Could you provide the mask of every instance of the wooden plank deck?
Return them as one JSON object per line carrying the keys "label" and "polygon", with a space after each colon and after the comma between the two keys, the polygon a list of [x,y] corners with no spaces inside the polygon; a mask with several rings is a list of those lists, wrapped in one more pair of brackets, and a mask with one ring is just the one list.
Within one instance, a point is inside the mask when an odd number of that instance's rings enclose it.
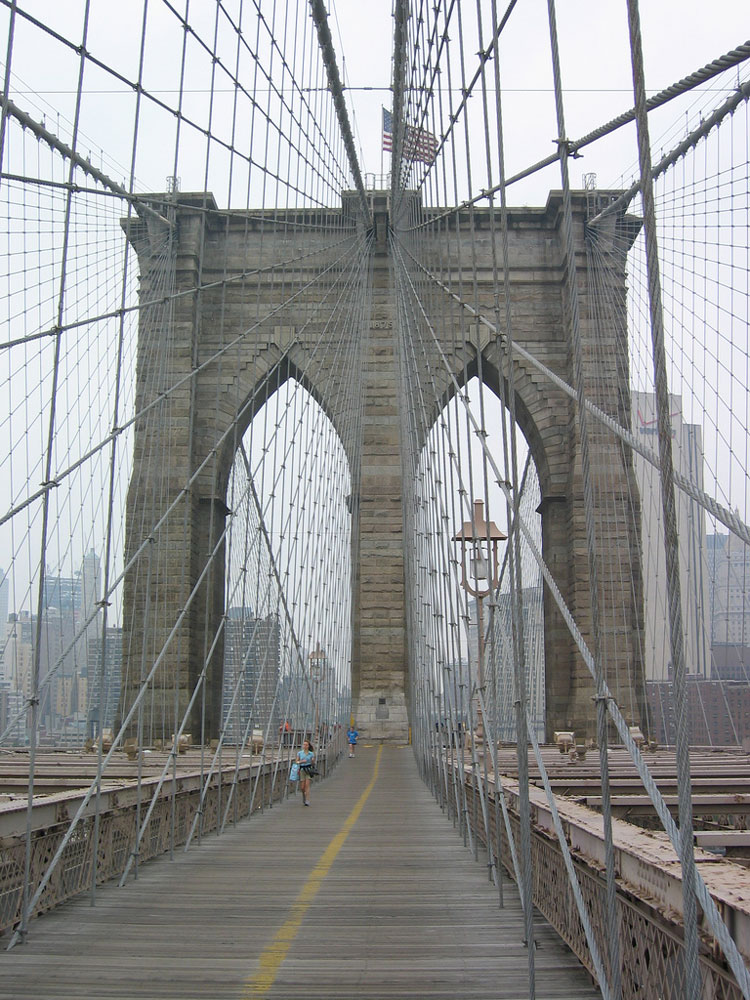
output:
{"label": "wooden plank deck", "polygon": [[[137,882],[100,887],[95,908],[81,898],[33,921],[27,943],[0,953],[0,999],[5,1000],[142,1000],[180,1000],[267,997],[271,1000],[416,1000],[519,1000],[529,995],[521,912],[514,886],[506,884],[504,909],[499,909],[497,892],[419,778],[410,748],[383,748],[376,774],[377,748],[359,746],[356,760],[345,759],[330,778],[313,787],[312,807],[303,809],[299,795],[184,853],[143,866]],[[538,1000],[591,1000],[601,996],[577,960],[545,923],[539,922],[536,958]]]}

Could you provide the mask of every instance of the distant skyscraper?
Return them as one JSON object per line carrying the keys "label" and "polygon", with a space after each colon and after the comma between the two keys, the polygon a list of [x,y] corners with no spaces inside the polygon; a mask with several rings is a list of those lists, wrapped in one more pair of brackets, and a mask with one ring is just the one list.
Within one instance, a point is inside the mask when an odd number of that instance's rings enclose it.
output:
{"label": "distant skyscraper", "polygon": [[[644,598],[644,660],[646,680],[667,680],[671,662],[662,505],[658,470],[635,452],[633,458],[641,498],[642,518],[642,559]],[[681,490],[675,490],[677,529],[678,534],[685,662],[688,674],[710,677],[709,616],[709,579],[706,549],[704,510]],[[670,395],[670,408],[673,431],[673,462],[675,471],[692,481],[699,489],[703,489],[703,459],[701,427],[683,421],[681,396]],[[656,401],[653,393],[632,392],[633,430],[654,452],[658,452]]]}
{"label": "distant skyscraper", "polygon": [[713,645],[750,647],[750,550],[744,542],[731,534],[716,534],[707,536],[710,580],[711,638]]}
{"label": "distant skyscraper", "polygon": [[273,615],[263,618],[255,618],[249,608],[230,608],[225,629],[224,652],[224,671],[222,717],[229,739],[238,742],[247,734],[251,736],[253,728],[264,728],[270,720],[274,736],[280,719],[277,692],[280,669],[280,629],[277,616]]}
{"label": "distant skyscraper", "polygon": [[[87,698],[87,736],[96,737],[101,729],[114,728],[120,693],[122,658],[122,627],[108,627],[106,631],[106,643],[102,663],[101,629],[94,632],[88,643],[88,666],[86,682]],[[103,673],[103,685],[100,693],[100,679]]]}
{"label": "distant skyscraper", "polygon": [[5,655],[8,639],[8,615],[9,593],[9,580],[5,572],[0,567],[0,685],[4,681],[8,681],[7,661]]}
{"label": "distant skyscraper", "polygon": [[4,570],[0,567],[0,641],[4,640],[6,623],[8,618],[9,600],[9,578]]}
{"label": "distant skyscraper", "polygon": [[[95,609],[100,597],[100,561],[98,555],[91,549],[84,558],[79,578],[79,585],[76,595],[76,609],[77,628],[82,627],[83,623],[90,618]],[[79,645],[79,653],[77,659],[81,668],[88,668],[89,664],[88,657],[89,648],[92,641],[96,639],[99,626],[96,615],[88,625]]]}
{"label": "distant skyscraper", "polygon": [[31,692],[32,658],[32,636],[34,619],[26,611],[20,614],[10,613],[8,622],[4,656],[4,679],[10,685],[10,690],[20,692],[28,697]]}
{"label": "distant skyscraper", "polygon": [[79,579],[80,583],[77,599],[77,608],[84,617],[88,617],[99,599],[100,583],[100,560],[95,551],[90,550],[84,558]]}
{"label": "distant skyscraper", "polygon": [[[544,631],[543,588],[541,582],[536,586],[525,586],[521,595],[521,608],[527,703],[537,738],[544,739],[545,698],[544,681]],[[491,652],[496,661],[494,682],[495,692],[493,696],[492,685],[488,685],[488,693],[497,700],[498,735],[499,740],[516,740],[515,682],[511,665],[516,657],[513,649],[512,600],[509,592],[502,592],[496,596],[494,643]]]}
{"label": "distant skyscraper", "polygon": [[[39,684],[45,683],[44,693],[40,703],[40,717],[49,734],[58,731],[64,721],[71,713],[68,705],[69,695],[73,688],[72,680],[83,665],[83,646],[81,642],[74,642],[80,586],[78,578],[53,575],[48,572],[45,577],[42,595],[41,624],[40,632],[41,640]],[[32,641],[35,648],[36,638],[36,616],[34,616],[35,626],[32,632]]]}
{"label": "distant skyscraper", "polygon": [[22,694],[12,689],[9,683],[0,681],[0,736],[8,730],[5,740],[6,745],[15,746],[22,746],[28,744],[26,702]]}
{"label": "distant skyscraper", "polygon": [[41,704],[47,708],[45,720],[51,735],[73,725],[84,726],[88,701],[89,647],[96,642],[100,627],[96,611],[100,587],[100,565],[98,555],[91,549],[82,560],[81,568],[74,577],[56,576],[48,573],[45,578],[42,601],[42,640],[40,682],[53,671],[48,686],[49,690]]}
{"label": "distant skyscraper", "polygon": [[76,578],[53,575],[48,572],[45,576],[42,597],[42,611],[54,608],[62,614],[72,615],[75,610],[77,602],[77,592],[79,588],[79,582]]}

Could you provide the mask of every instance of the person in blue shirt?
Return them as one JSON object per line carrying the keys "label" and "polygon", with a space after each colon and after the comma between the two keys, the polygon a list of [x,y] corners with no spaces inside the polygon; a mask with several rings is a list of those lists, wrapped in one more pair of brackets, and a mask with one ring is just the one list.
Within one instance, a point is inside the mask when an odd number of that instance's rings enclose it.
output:
{"label": "person in blue shirt", "polygon": [[349,757],[354,758],[354,749],[356,745],[358,736],[358,732],[352,724],[347,732],[347,738],[349,745]]}
{"label": "person in blue shirt", "polygon": [[299,783],[303,801],[303,806],[309,806],[311,776],[310,772],[314,765],[315,759],[314,749],[310,740],[305,738],[301,749],[297,752],[297,762],[299,765]]}

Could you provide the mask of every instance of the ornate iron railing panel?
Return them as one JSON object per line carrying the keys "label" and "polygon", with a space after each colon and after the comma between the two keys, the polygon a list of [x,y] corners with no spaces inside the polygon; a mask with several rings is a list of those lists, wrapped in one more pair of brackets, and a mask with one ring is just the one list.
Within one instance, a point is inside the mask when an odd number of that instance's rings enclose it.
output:
{"label": "ornate iron railing panel", "polygon": [[[681,1000],[685,997],[684,964],[682,958],[682,925],[678,914],[670,917],[668,908],[661,909],[657,898],[639,897],[624,884],[619,884],[617,892],[623,1000]],[[560,849],[556,841],[537,826],[531,838],[533,900],[535,905],[593,976],[594,970],[588,946]],[[603,870],[597,862],[583,857],[574,857],[575,870],[596,936],[597,944],[606,963],[608,930],[605,916],[605,879]],[[718,1000],[742,1000],[742,992],[729,970],[713,959],[718,950],[712,938],[704,933],[701,941],[700,968],[703,996]],[[467,772],[465,780],[466,807],[465,816],[474,836],[486,847],[488,838],[482,821],[483,813],[475,777]],[[493,785],[488,783],[486,812],[492,845],[498,844]],[[504,873],[513,876],[513,866],[508,838],[503,828],[501,832],[501,862]],[[520,842],[519,817],[510,809],[510,826],[516,843]]]}
{"label": "ornate iron railing panel", "polygon": [[[197,812],[201,812],[200,833],[209,834],[221,829],[230,793],[234,796],[225,820],[230,823],[265,808],[285,797],[288,789],[288,768],[283,764],[270,762],[243,766],[236,774],[233,766],[221,772],[221,787],[216,776],[213,785],[201,798],[201,776],[192,773],[178,776],[173,816],[171,780],[164,784],[140,842],[137,860],[140,865],[188,842]],[[102,792],[102,807],[99,814],[97,884],[122,876],[131,858],[138,836],[138,803],[118,789]],[[95,817],[93,813],[80,821],[34,910],[34,916],[45,912],[91,888]],[[17,926],[22,913],[25,860],[25,841],[20,832],[3,836],[2,820],[10,814],[6,808],[4,817],[0,815],[0,935]],[[28,895],[34,895],[70,824],[64,820],[51,822],[41,821],[33,833]],[[75,801],[78,792],[58,796],[57,815],[67,815],[66,798]],[[146,785],[140,805],[140,821],[144,822],[150,800]],[[324,757],[318,765],[322,774],[326,774],[327,762]]]}

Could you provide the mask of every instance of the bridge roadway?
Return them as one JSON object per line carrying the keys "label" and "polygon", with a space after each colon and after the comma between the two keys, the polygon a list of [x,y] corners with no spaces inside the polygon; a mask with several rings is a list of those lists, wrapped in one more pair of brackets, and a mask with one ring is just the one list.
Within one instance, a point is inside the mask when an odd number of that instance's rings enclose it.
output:
{"label": "bridge roadway", "polygon": [[[322,1000],[416,1000],[519,1000],[529,995],[521,909],[514,885],[506,883],[502,910],[498,904],[498,893],[420,779],[410,748],[359,746],[356,759],[344,759],[329,778],[313,786],[311,807],[303,808],[299,794],[184,853],[142,865],[138,879],[119,889],[114,883],[99,888],[95,907],[82,897],[32,921],[27,943],[0,953],[0,999],[5,1000],[135,1000],[252,998]],[[585,1000],[601,996],[582,966],[547,924],[540,922],[535,958],[538,1000]]]}

